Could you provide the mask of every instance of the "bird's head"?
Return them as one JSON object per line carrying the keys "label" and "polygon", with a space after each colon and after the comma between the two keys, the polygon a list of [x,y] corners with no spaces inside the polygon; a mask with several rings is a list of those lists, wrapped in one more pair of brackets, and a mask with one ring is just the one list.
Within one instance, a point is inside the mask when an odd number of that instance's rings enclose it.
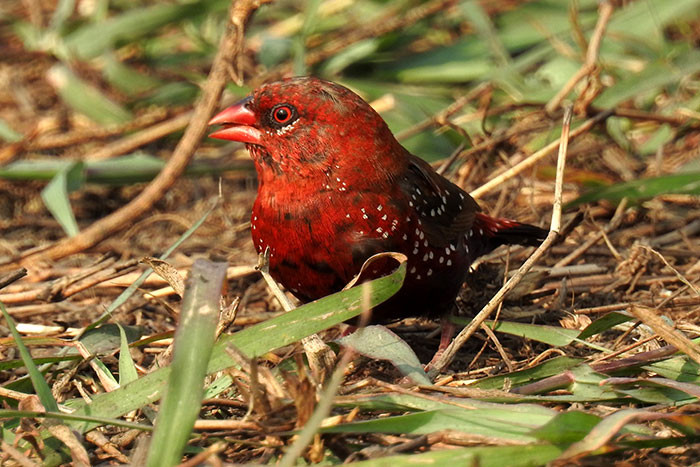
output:
{"label": "bird's head", "polygon": [[257,89],[248,97],[221,112],[211,119],[210,125],[223,125],[210,137],[246,143],[260,175],[264,177],[295,176],[312,176],[320,172],[336,172],[345,168],[356,167],[360,169],[390,167],[392,158],[403,156],[404,150],[394,138],[383,119],[359,96],[343,86],[313,77],[296,77],[268,84]]}

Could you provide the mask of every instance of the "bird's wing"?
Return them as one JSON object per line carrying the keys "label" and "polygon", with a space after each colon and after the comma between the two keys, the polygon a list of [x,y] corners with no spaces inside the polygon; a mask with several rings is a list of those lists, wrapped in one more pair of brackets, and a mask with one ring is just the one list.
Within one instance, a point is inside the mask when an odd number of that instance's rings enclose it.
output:
{"label": "bird's wing", "polygon": [[430,243],[435,246],[446,246],[451,243],[455,242],[471,228],[477,212],[481,210],[479,206],[473,198],[456,185],[440,175],[426,162],[411,154],[407,171],[401,186],[422,221],[423,229]]}

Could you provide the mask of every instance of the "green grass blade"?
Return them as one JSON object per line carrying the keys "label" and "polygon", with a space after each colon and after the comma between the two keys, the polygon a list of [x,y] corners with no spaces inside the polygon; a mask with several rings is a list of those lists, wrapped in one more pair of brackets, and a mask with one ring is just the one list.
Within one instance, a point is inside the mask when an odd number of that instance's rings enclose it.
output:
{"label": "green grass blade", "polygon": [[82,60],[94,58],[111,49],[120,43],[133,41],[158,29],[163,26],[185,19],[192,19],[205,14],[225,10],[228,6],[228,2],[224,0],[206,0],[201,2],[177,3],[168,4],[156,3],[151,6],[131,9],[121,14],[96,23],[91,23],[81,27],[74,31],[65,38],[65,44],[75,57]]}
{"label": "green grass blade", "polygon": [[126,124],[133,119],[133,115],[128,111],[104,95],[100,90],[81,80],[64,65],[56,64],[48,71],[48,77],[62,99],[66,104],[77,112],[86,116],[95,122],[104,125]]}
{"label": "green grass blade", "polygon": [[138,379],[138,373],[136,367],[129,350],[129,342],[126,333],[121,325],[118,325],[120,336],[119,368],[119,385],[123,386]]}
{"label": "green grass blade", "polygon": [[386,417],[334,426],[320,430],[325,433],[388,433],[411,434],[427,434],[447,430],[453,430],[488,437],[492,439],[526,442],[533,442],[538,441],[532,432],[548,423],[556,415],[555,411],[535,405],[525,405],[520,408],[530,408],[526,413],[513,410],[513,406],[507,405],[499,406],[495,404],[493,408],[455,408],[434,410],[391,417]]}
{"label": "green grass blade", "polygon": [[180,460],[185,446],[189,438],[199,412],[204,391],[203,385],[207,370],[207,366],[215,340],[215,333],[218,320],[221,288],[226,275],[226,263],[213,263],[199,258],[194,264],[187,281],[180,320],[175,336],[173,359],[167,388],[156,423],[156,428],[149,450],[147,465],[151,467],[176,465]]}
{"label": "green grass blade", "polygon": [[[231,335],[222,336],[214,347],[208,369],[209,374],[224,369],[234,364],[225,350],[229,345],[233,345],[248,356],[253,357],[298,341],[305,337],[357,316],[362,312],[362,291],[358,286],[302,306],[288,313],[250,327]],[[78,402],[75,414],[93,415],[103,417],[115,417],[157,401],[161,396],[170,373],[171,369],[166,367],[142,377],[127,386],[108,393],[97,395],[89,405]],[[405,275],[406,267],[404,262],[392,275],[371,281],[370,305],[375,306],[392,296],[401,287]],[[71,427],[83,432],[97,425],[87,423],[74,423]]]}
{"label": "green grass blade", "polygon": [[575,340],[580,334],[579,330],[566,329],[561,327],[502,321],[497,322],[494,326],[493,321],[487,321],[486,324],[495,331],[539,341],[554,346],[566,346]]}
{"label": "green grass blade", "polygon": [[556,416],[546,424],[533,432],[536,437],[544,441],[559,445],[567,445],[581,440],[601,421],[600,417],[585,412],[575,411],[564,412]]}
{"label": "green grass blade", "polygon": [[[152,180],[163,168],[165,161],[146,153],[140,152],[133,153],[107,160],[89,161],[84,162],[86,182],[110,185],[128,185]],[[0,178],[11,180],[50,180],[61,172],[77,162],[69,159],[31,159],[15,161],[0,168]],[[205,161],[193,161],[184,172],[188,176],[196,176],[218,174],[231,170],[241,170],[247,165],[233,162],[229,164],[215,164]],[[248,170],[253,170],[252,163]]]}
{"label": "green grass blade", "polygon": [[7,311],[3,303],[0,301],[0,308],[12,335],[15,340],[18,350],[31,379],[35,391],[43,407],[49,412],[59,412],[57,403],[51,392],[51,390],[43,376],[35,364],[28,349],[24,344],[20,335],[16,328],[14,321]]}
{"label": "green grass blade", "polygon": [[431,381],[427,376],[418,358],[408,344],[386,327],[374,325],[359,329],[353,333],[337,340],[341,345],[350,347],[357,352],[374,359],[388,360],[403,374],[411,379],[417,384],[430,385]]}
{"label": "green grass blade", "polygon": [[53,216],[59,223],[68,236],[72,237],[79,233],[79,228],[69,202],[68,193],[79,188],[85,182],[84,165],[82,162],[74,162],[58,172],[48,185],[41,191],[41,196],[44,203]]}
{"label": "green grass blade", "polygon": [[557,458],[564,449],[547,444],[533,444],[524,446],[503,446],[473,447],[443,450],[411,455],[391,456],[351,464],[360,467],[400,467],[432,465],[436,466],[443,465],[491,467],[529,467],[539,465],[546,465]]}
{"label": "green grass blade", "polygon": [[80,421],[93,423],[103,425],[108,425],[116,427],[120,427],[145,431],[151,431],[153,427],[143,424],[136,423],[114,418],[103,418],[84,415],[80,415],[58,412],[39,412],[16,410],[12,410],[0,409],[0,419],[13,418],[48,418],[66,421]]}
{"label": "green grass blade", "polygon": [[616,312],[611,312],[594,321],[583,330],[578,337],[580,339],[585,339],[610,329],[619,324],[636,319],[628,315]]}
{"label": "green grass blade", "polygon": [[163,84],[161,80],[145,74],[141,73],[118,60],[113,56],[106,57],[103,73],[107,81],[121,91],[131,96],[137,95],[153,89]]}
{"label": "green grass blade", "polygon": [[516,371],[508,374],[489,377],[480,380],[471,386],[483,389],[503,389],[507,378],[514,387],[562,373],[575,367],[581,363],[580,359],[561,356],[554,358],[532,368]]}
{"label": "green grass blade", "polygon": [[646,65],[642,71],[632,74],[627,73],[620,81],[600,94],[592,103],[599,108],[612,108],[624,101],[631,99],[658,88],[677,85],[684,78],[700,71],[700,51],[684,46],[677,47],[685,50],[675,52],[676,56],[672,60],[665,57]]}
{"label": "green grass blade", "polygon": [[593,190],[566,204],[564,208],[569,209],[587,203],[603,200],[618,203],[624,198],[634,203],[661,195],[670,194],[700,195],[700,172],[690,172],[637,180],[618,184]]}

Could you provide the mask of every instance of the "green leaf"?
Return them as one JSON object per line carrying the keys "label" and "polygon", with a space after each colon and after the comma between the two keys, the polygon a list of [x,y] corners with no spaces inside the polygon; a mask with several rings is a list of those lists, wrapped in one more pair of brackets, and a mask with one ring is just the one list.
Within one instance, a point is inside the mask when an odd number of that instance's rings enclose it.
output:
{"label": "green leaf", "polygon": [[611,312],[601,317],[586,327],[579,335],[579,339],[585,339],[610,329],[619,324],[636,319],[626,314],[615,312]]}
{"label": "green leaf", "polygon": [[151,94],[140,101],[142,105],[180,106],[191,104],[199,94],[200,88],[192,83],[184,82],[171,82],[162,85],[155,88]]}
{"label": "green leaf", "polygon": [[[232,335],[223,335],[215,345],[207,372],[211,373],[225,369],[234,363],[225,351],[227,346],[232,345],[251,358],[297,341],[305,337],[357,316],[362,312],[362,291],[358,286],[348,290],[340,292],[302,306],[288,313],[247,328]],[[88,413],[99,417],[115,417],[157,401],[161,396],[172,369],[165,367],[150,373],[124,387],[108,393],[96,395],[89,405],[81,402],[76,403],[76,415]],[[401,287],[405,275],[406,267],[404,263],[391,275],[365,283],[371,288],[370,297],[370,306],[375,306],[392,296]],[[73,428],[84,431],[94,428],[95,424],[83,423],[74,423]]]}
{"label": "green leaf", "polygon": [[524,384],[551,376],[559,374],[580,364],[582,360],[563,356],[551,359],[532,368],[517,371],[504,375],[489,377],[477,381],[471,386],[483,389],[503,389],[506,378],[514,386],[519,386]]}
{"label": "green leaf", "polygon": [[61,412],[40,412],[17,410],[10,410],[0,409],[0,419],[13,418],[44,418],[61,420],[66,421],[83,421],[98,424],[131,429],[135,429],[148,432],[152,430],[152,426],[136,423],[114,418],[104,418],[85,415],[78,415]]}
{"label": "green leaf", "polygon": [[228,389],[233,383],[231,376],[226,374],[221,376],[214,381],[206,387],[203,397],[205,399],[212,398],[216,397],[224,391]]}
{"label": "green leaf", "polygon": [[273,67],[281,63],[289,57],[292,47],[292,42],[290,39],[276,36],[262,36],[262,43],[257,54],[258,61],[267,68]]}
{"label": "green leaf", "polygon": [[124,124],[134,119],[131,113],[104,95],[101,91],[89,84],[82,81],[64,65],[56,64],[48,72],[48,78],[64,102],[75,111],[84,115],[97,123],[104,125]]}
{"label": "green leaf", "polygon": [[494,439],[527,442],[537,441],[531,433],[549,421],[556,415],[555,411],[534,405],[527,406],[530,410],[525,413],[513,410],[513,406],[503,405],[498,407],[495,403],[493,408],[455,408],[434,410],[391,417],[387,417],[351,423],[325,428],[321,432],[330,433],[387,433],[410,434],[427,434],[445,430],[449,430],[487,437]]}
{"label": "green leaf", "polygon": [[327,76],[336,75],[349,66],[368,57],[379,49],[379,39],[375,38],[370,38],[353,44],[347,47],[337,54],[329,58],[325,63],[322,68],[321,74]]}
{"label": "green leaf", "polygon": [[[114,185],[122,185],[150,181],[160,172],[165,164],[163,160],[142,152],[136,152],[126,155],[110,159],[84,162],[86,182]],[[0,168],[0,177],[12,180],[50,180],[58,173],[72,166],[76,161],[65,159],[32,159],[28,160],[18,160]],[[230,170],[241,170],[241,166],[248,170],[252,170],[252,165],[247,169],[248,165],[232,162],[228,165],[214,165],[206,161],[193,161],[184,172],[189,176],[196,176],[218,174]]]}
{"label": "green leaf", "polygon": [[125,331],[122,326],[117,324],[119,328],[120,338],[119,369],[119,385],[123,386],[138,379],[138,373],[136,367],[129,350],[129,342]]}
{"label": "green leaf", "polygon": [[102,21],[87,24],[75,30],[65,38],[65,44],[76,58],[84,60],[94,58],[111,49],[122,42],[132,41],[151,33],[163,26],[171,24],[184,19],[192,19],[205,14],[224,11],[228,7],[228,2],[224,0],[205,0],[200,2],[176,3],[169,4],[157,3],[143,8],[133,8],[121,14]]}
{"label": "green leaf", "polygon": [[36,366],[27,347],[23,343],[22,338],[17,329],[14,321],[7,311],[3,303],[0,301],[0,309],[5,319],[11,334],[15,340],[17,347],[31,380],[35,391],[43,407],[49,412],[59,412],[58,405],[52,394],[51,390],[43,376]]}
{"label": "green leaf", "polygon": [[676,131],[669,124],[664,124],[655,129],[651,135],[637,150],[639,154],[647,156],[656,154],[664,145],[672,141],[676,135]]}
{"label": "green leaf", "polygon": [[[33,358],[34,363],[37,364],[54,363],[68,361],[74,361],[83,359],[78,355],[71,355],[69,356],[50,357],[38,358]],[[0,362],[0,371],[5,371],[15,369],[24,366],[23,360],[19,359],[13,360],[5,360]]]}
{"label": "green leaf", "polygon": [[58,172],[52,180],[41,192],[41,196],[44,203],[53,216],[59,223],[68,236],[72,237],[78,234],[79,230],[77,223],[71,208],[68,196],[69,193],[81,187],[85,180],[84,165],[82,162],[74,162]]}
{"label": "green leaf", "polygon": [[106,323],[104,325],[86,330],[80,337],[80,342],[92,353],[96,355],[102,355],[112,353],[117,349],[121,348],[122,338],[122,332],[128,344],[136,341],[141,338],[143,332],[143,328],[139,326],[124,326],[114,323]]}
{"label": "green leaf", "polygon": [[203,385],[210,356],[215,342],[222,285],[226,275],[227,263],[215,263],[202,259],[197,259],[188,277],[183,300],[182,310],[174,341],[173,359],[166,392],[156,421],[155,430],[149,449],[147,463],[148,467],[176,465],[180,462],[184,448],[189,438],[200,410],[204,390]]}
{"label": "green leaf", "polygon": [[96,357],[92,359],[91,363],[98,367],[96,371],[101,374],[102,380],[101,378],[102,383],[110,387],[115,388],[119,386],[119,384],[117,380],[109,369],[99,358]]}
{"label": "green leaf", "polygon": [[140,94],[162,85],[162,81],[140,72],[119,61],[115,57],[110,55],[106,59],[103,73],[107,81],[121,91],[132,96]]}
{"label": "green leaf", "polygon": [[570,370],[574,377],[574,381],[570,384],[568,388],[574,395],[587,400],[597,400],[614,399],[620,397],[614,390],[607,386],[601,384],[608,376],[595,372],[588,364],[582,364]]}
{"label": "green leaf", "polygon": [[495,331],[539,341],[554,346],[565,346],[569,344],[579,337],[579,331],[554,326],[529,324],[503,321],[499,321],[494,325],[493,321],[487,320],[485,324]]}
{"label": "green leaf", "polygon": [[632,202],[637,202],[666,194],[677,194],[700,195],[700,173],[694,172],[662,176],[654,178],[641,179],[592,190],[576,199],[566,204],[564,208],[569,209],[583,204],[597,201],[603,199],[616,203],[625,198]]}
{"label": "green leaf", "polygon": [[357,352],[371,358],[390,361],[403,374],[413,380],[416,384],[431,385],[431,381],[427,376],[419,360],[408,344],[384,326],[375,325],[362,328],[349,335],[340,338],[336,341],[341,345],[350,347]]}
{"label": "green leaf", "polygon": [[666,378],[681,382],[695,383],[700,384],[700,365],[685,356],[681,355],[658,362],[643,366],[642,368],[655,373]]}
{"label": "green leaf", "polygon": [[641,41],[650,43],[657,47],[664,42],[664,28],[676,21],[686,19],[697,18],[700,10],[700,0],[676,0],[672,1],[662,0],[644,0],[646,1],[628,3],[614,14],[608,26],[606,37],[613,37],[620,36],[630,42]]}
{"label": "green leaf", "polygon": [[600,422],[601,418],[592,414],[578,411],[570,411],[559,414],[543,426],[533,431],[532,434],[541,440],[549,442],[556,445],[567,445],[581,440]]}
{"label": "green leaf", "polygon": [[641,410],[632,409],[630,410],[621,410],[613,414],[606,417],[598,423],[590,431],[582,440],[571,445],[567,450],[565,454],[567,457],[571,457],[591,452],[605,444],[628,423],[639,417],[651,413]]}
{"label": "green leaf", "polygon": [[502,446],[474,447],[440,450],[411,455],[390,456],[351,464],[360,467],[388,467],[453,465],[458,466],[499,467],[507,466],[512,467],[528,467],[540,465],[547,465],[561,454],[561,448],[547,444],[533,444],[524,446]]}
{"label": "green leaf", "polygon": [[684,50],[671,60],[664,56],[657,61],[647,64],[642,71],[635,73],[626,73],[623,79],[601,93],[593,102],[596,107],[605,109],[614,107],[623,102],[643,94],[666,86],[675,85],[688,76],[700,71],[700,51],[683,46]]}
{"label": "green leaf", "polygon": [[314,30],[316,26],[318,14],[318,10],[321,3],[321,0],[306,0],[304,3],[303,22],[301,30],[293,40],[291,50],[294,74],[299,75],[308,74],[305,57],[306,57],[306,41],[308,37]]}
{"label": "green leaf", "polygon": [[64,26],[64,25],[73,13],[75,6],[75,0],[59,0],[50,21],[49,29],[55,32],[59,32]]}

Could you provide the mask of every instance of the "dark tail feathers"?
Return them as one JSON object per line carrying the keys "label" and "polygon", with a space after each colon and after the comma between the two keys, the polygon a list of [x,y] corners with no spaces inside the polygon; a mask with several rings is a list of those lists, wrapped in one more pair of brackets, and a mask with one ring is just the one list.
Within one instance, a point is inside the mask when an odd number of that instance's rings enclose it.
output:
{"label": "dark tail feathers", "polygon": [[497,218],[493,218],[481,213],[477,213],[474,223],[473,228],[479,231],[488,246],[485,253],[501,245],[508,244],[516,244],[533,246],[537,246],[546,238],[548,231],[539,227],[505,219]]}

